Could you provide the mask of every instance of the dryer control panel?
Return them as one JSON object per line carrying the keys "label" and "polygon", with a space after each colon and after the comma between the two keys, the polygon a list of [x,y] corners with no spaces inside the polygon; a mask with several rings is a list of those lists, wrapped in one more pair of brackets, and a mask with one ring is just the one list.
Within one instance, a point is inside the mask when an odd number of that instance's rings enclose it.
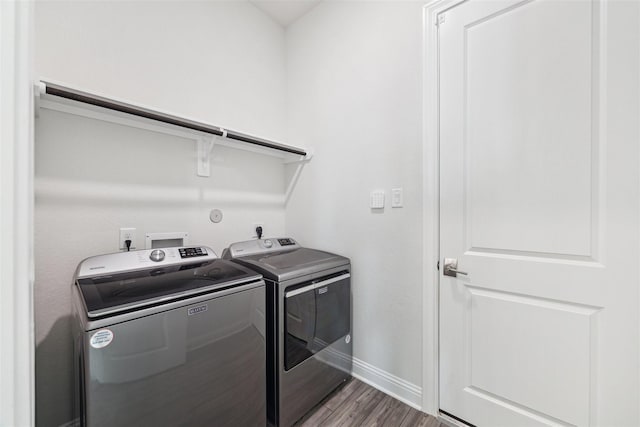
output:
{"label": "dryer control panel", "polygon": [[288,250],[300,249],[302,247],[293,239],[289,237],[282,237],[280,238],[271,238],[238,242],[231,244],[223,253],[223,258],[228,259],[245,256],[265,253],[278,252]]}

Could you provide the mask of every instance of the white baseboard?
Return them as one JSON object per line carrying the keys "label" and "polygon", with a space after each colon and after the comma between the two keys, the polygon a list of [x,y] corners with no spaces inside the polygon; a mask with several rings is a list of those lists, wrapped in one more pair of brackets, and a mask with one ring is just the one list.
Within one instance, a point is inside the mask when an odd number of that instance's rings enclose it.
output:
{"label": "white baseboard", "polygon": [[352,375],[356,378],[418,410],[422,410],[422,388],[359,359],[354,357],[352,358],[353,364],[353,368]]}
{"label": "white baseboard", "polygon": [[344,366],[339,360],[348,362],[350,358],[352,362],[352,376],[392,397],[397,399],[418,410],[422,411],[422,388],[418,386],[370,364],[362,360],[344,353],[329,347],[322,350],[327,357],[323,361],[337,367]]}

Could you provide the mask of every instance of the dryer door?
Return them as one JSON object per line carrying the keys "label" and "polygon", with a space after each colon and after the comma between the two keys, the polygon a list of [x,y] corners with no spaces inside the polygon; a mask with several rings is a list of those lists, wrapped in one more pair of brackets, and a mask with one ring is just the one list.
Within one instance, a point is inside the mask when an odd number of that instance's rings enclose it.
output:
{"label": "dryer door", "polygon": [[284,356],[285,370],[289,370],[313,355],[313,341],[315,330],[316,311],[315,290],[313,283],[309,283],[304,286],[295,290],[286,292],[285,297],[284,348]]}
{"label": "dryer door", "polygon": [[313,344],[315,353],[350,333],[350,277],[344,277],[339,280],[326,285],[317,287],[315,291],[316,297],[316,324]]}
{"label": "dryer door", "polygon": [[285,292],[285,318],[284,333],[285,339],[284,358],[285,370],[289,370],[350,332],[351,305],[350,298],[350,273],[341,273],[337,275],[322,278],[300,285],[296,288]]}

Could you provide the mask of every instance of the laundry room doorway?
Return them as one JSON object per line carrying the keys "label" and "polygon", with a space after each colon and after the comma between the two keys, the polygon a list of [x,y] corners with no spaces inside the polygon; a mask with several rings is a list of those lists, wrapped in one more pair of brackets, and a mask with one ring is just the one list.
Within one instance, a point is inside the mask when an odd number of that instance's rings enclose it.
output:
{"label": "laundry room doorway", "polygon": [[431,48],[437,48],[436,107],[426,110],[437,127],[437,143],[425,145],[437,156],[439,173],[434,185],[433,228],[438,244],[437,328],[438,408],[442,416],[454,422],[478,426],[599,425],[640,425],[639,401],[639,222],[640,154],[638,141],[639,5],[635,2],[533,0],[492,2],[471,0],[464,2],[442,2],[428,9],[426,26]]}

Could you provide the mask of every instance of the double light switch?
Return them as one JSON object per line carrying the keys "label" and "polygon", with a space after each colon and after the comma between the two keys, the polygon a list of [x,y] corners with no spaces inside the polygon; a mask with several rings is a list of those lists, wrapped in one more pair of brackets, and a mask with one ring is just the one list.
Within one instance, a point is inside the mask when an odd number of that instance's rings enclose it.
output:
{"label": "double light switch", "polygon": [[[370,209],[383,209],[385,201],[385,190],[375,190],[370,192]],[[403,192],[402,188],[393,188],[391,191],[391,208],[398,208],[403,207]]]}

